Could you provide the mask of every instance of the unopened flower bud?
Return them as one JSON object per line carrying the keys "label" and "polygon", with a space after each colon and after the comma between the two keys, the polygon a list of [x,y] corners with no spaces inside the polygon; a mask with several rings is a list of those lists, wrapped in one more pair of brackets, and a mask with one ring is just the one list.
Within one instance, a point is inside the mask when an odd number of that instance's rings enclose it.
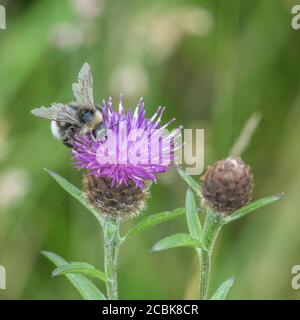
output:
{"label": "unopened flower bud", "polygon": [[251,200],[253,188],[253,177],[250,166],[244,163],[241,158],[232,156],[226,159],[218,161],[213,165],[207,169],[206,173],[201,177],[202,185],[201,187],[204,199],[204,205],[206,205],[215,211],[223,213],[230,213],[242,207]]}
{"label": "unopened flower bud", "polygon": [[99,209],[102,214],[111,217],[118,217],[124,220],[139,215],[145,207],[145,203],[148,196],[148,192],[145,188],[137,187],[133,181],[129,180],[127,185],[123,184],[112,186],[112,180],[108,178],[96,177],[89,175],[85,175],[83,182],[85,195],[89,203],[95,208]]}

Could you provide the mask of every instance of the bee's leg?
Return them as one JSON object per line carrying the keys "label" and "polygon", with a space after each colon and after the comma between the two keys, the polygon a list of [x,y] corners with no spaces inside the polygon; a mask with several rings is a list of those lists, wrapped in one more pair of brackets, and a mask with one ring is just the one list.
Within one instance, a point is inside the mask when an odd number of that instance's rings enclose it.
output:
{"label": "bee's leg", "polygon": [[71,140],[65,139],[63,140],[62,140],[64,145],[69,148],[72,148],[73,146],[70,141]]}
{"label": "bee's leg", "polygon": [[101,140],[102,139],[107,138],[107,131],[104,127],[104,129],[102,129],[98,131],[97,130],[96,137],[96,138]]}
{"label": "bee's leg", "polygon": [[62,140],[65,146],[70,147],[68,148],[72,148],[73,147],[72,142],[73,139],[76,132],[76,128],[72,126],[68,127],[65,131],[65,133]]}
{"label": "bee's leg", "polygon": [[97,105],[96,103],[95,108],[102,112],[103,110],[103,109],[102,105],[98,104]]}
{"label": "bee's leg", "polygon": [[98,139],[106,138],[107,131],[103,122],[101,122],[101,123],[97,125],[97,126],[93,131],[93,135]]}

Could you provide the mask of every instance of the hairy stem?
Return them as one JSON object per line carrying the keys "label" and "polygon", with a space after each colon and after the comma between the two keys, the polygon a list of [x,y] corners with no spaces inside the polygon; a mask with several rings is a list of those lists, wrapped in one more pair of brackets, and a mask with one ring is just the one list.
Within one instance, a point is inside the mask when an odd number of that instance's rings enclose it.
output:
{"label": "hairy stem", "polygon": [[107,295],[109,300],[118,300],[118,286],[117,271],[118,257],[119,249],[121,241],[119,233],[120,223],[119,219],[113,218],[106,218],[104,222],[104,256],[105,272],[108,279],[106,283]]}
{"label": "hairy stem", "polygon": [[209,286],[211,267],[211,258],[214,245],[215,241],[222,226],[222,219],[220,215],[216,213],[212,212],[208,212],[205,222],[203,233],[203,242],[207,250],[199,250],[198,253],[200,261],[200,270],[199,293],[199,300],[206,300],[208,297]]}

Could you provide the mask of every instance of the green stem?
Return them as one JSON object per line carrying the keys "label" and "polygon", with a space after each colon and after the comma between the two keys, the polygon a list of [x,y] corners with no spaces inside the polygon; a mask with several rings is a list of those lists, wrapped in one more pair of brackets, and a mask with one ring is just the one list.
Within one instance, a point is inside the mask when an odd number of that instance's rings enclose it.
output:
{"label": "green stem", "polygon": [[109,300],[118,300],[118,287],[117,272],[118,256],[121,239],[119,233],[120,223],[119,219],[115,218],[106,218],[104,222],[104,256],[105,272],[108,279],[106,283],[107,295]]}
{"label": "green stem", "polygon": [[217,213],[212,212],[208,212],[205,222],[203,233],[203,242],[207,250],[199,250],[198,253],[200,261],[200,270],[199,293],[199,299],[204,300],[208,299],[209,283],[210,279],[211,265],[211,258],[214,245],[219,232],[222,226],[222,217]]}

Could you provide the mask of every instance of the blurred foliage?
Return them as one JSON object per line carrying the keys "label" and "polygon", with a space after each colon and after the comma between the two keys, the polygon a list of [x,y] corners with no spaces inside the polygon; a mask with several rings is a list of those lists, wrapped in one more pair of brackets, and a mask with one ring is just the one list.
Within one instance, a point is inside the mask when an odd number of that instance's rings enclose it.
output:
{"label": "blurred foliage", "polygon": [[[158,104],[167,106],[166,118],[177,117],[177,123],[189,128],[205,128],[205,154],[206,164],[226,156],[244,124],[254,111],[262,113],[262,120],[243,159],[252,165],[256,180],[255,198],[285,191],[286,195],[281,201],[225,228],[217,244],[213,267],[212,292],[228,277],[235,275],[235,283],[228,297],[234,299],[298,299],[300,292],[291,289],[291,267],[300,263],[299,207],[300,172],[298,167],[300,159],[299,142],[300,94],[299,33],[291,28],[291,7],[294,1],[284,0],[256,0],[252,1],[232,0],[143,0],[118,1],[114,0],[29,0],[25,1],[1,0],[7,11],[7,30],[0,30],[0,191],[0,263],[7,268],[7,290],[0,291],[0,299],[71,299],[80,297],[64,278],[51,279],[52,265],[40,254],[40,250],[50,250],[72,261],[85,261],[102,269],[102,236],[92,217],[54,182],[42,169],[47,166],[80,187],[80,174],[73,170],[69,151],[51,136],[48,123],[33,117],[29,111],[34,107],[71,99],[71,85],[84,62],[89,62],[94,72],[95,84],[95,96],[99,101],[111,95],[116,103],[119,93],[124,92],[126,106],[135,104],[140,96],[144,96],[148,114],[152,113]],[[141,235],[134,241],[129,240],[120,255],[120,297],[130,299],[177,299],[195,297],[198,262],[191,249],[179,249],[150,254],[149,250],[157,240],[173,233],[186,231],[185,218],[180,218]],[[159,178],[159,184],[152,187],[152,195],[145,215],[183,206],[186,186],[174,170]],[[124,229],[131,227],[129,222],[124,225]]]}

